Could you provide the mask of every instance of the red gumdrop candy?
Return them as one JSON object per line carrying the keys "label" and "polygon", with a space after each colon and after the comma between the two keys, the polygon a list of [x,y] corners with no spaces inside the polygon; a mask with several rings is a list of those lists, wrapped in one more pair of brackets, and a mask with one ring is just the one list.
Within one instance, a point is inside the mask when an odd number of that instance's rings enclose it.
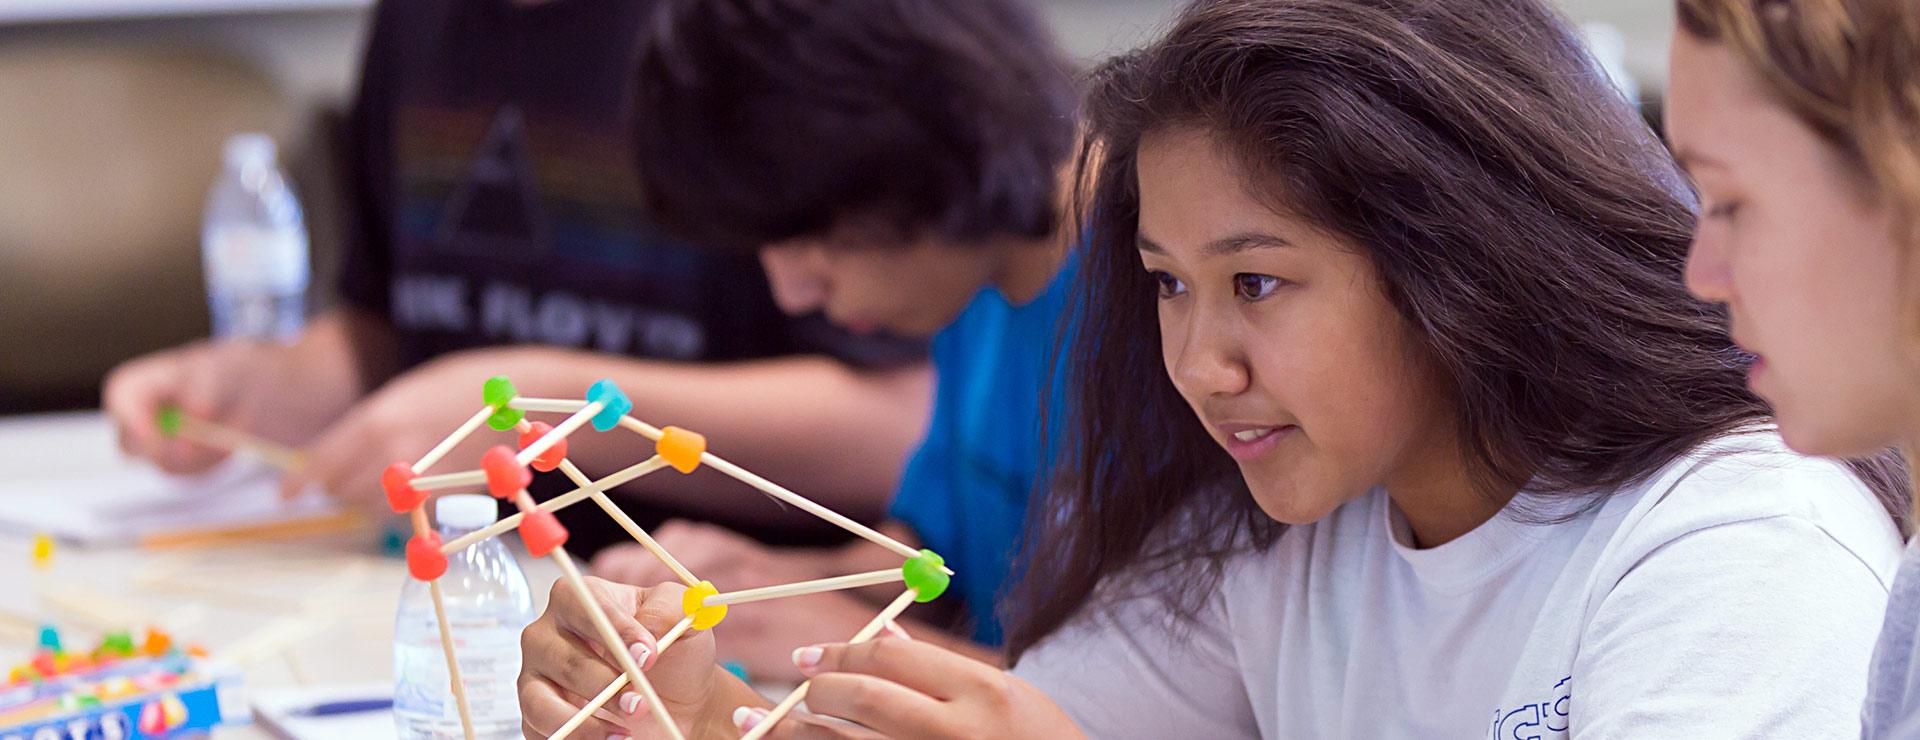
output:
{"label": "red gumdrop candy", "polygon": [[[550,472],[556,469],[566,456],[568,441],[564,436],[545,452],[534,459],[531,464],[534,469],[543,472]],[[537,440],[552,430],[552,426],[542,422],[532,422],[527,430],[519,435],[518,443],[523,450],[530,446]]]}
{"label": "red gumdrop candy", "polygon": [[391,507],[395,513],[406,513],[411,511],[422,503],[427,498],[427,493],[414,488],[411,483],[417,476],[410,465],[404,462],[395,462],[383,471],[381,481]]}
{"label": "red gumdrop candy", "polygon": [[428,532],[414,535],[408,543],[406,550],[409,572],[416,580],[431,581],[438,578],[445,573],[448,567],[448,560],[445,554],[441,552],[442,542],[437,533]]}
{"label": "red gumdrop candy", "polygon": [[168,729],[163,707],[160,701],[151,701],[143,706],[138,719],[138,728],[141,733],[152,736],[162,736]]}
{"label": "red gumdrop candy", "polygon": [[56,661],[55,655],[50,651],[40,651],[34,655],[29,664],[44,677],[50,678],[60,674]]}
{"label": "red gumdrop candy", "polygon": [[515,451],[505,446],[497,446],[488,450],[482,457],[481,466],[484,471],[490,493],[497,498],[510,499],[518,492],[526,488],[532,482],[532,473],[528,468],[517,461]]}
{"label": "red gumdrop candy", "polygon": [[551,511],[535,510],[527,513],[518,527],[522,539],[530,554],[535,557],[543,557],[564,543],[568,537],[568,532]]}

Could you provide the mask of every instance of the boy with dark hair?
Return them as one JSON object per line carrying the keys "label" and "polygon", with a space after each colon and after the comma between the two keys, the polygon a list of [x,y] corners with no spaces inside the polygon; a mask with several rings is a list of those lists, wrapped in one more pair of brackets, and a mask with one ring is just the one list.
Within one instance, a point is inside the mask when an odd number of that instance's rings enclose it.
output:
{"label": "boy with dark hair", "polygon": [[[347,188],[356,207],[336,306],[322,315],[291,346],[235,342],[201,343],[130,361],[106,382],[105,401],[130,451],[182,472],[215,463],[215,452],[161,436],[153,425],[155,407],[168,404],[288,443],[306,444],[308,465],[286,485],[317,484],[335,495],[383,506],[378,481],[383,465],[417,455],[472,412],[485,377],[505,373],[531,395],[577,395],[597,378],[611,377],[632,396],[637,414],[701,431],[741,462],[861,519],[882,516],[903,456],[921,429],[928,383],[921,343],[849,335],[816,316],[788,318],[771,302],[762,272],[751,256],[701,249],[662,234],[647,218],[628,152],[627,75],[651,3],[628,0],[408,0],[377,4],[347,138]],[[786,539],[815,520],[783,510],[717,475],[651,476],[621,490],[644,493],[648,509],[713,518]],[[631,440],[590,434],[573,445],[574,459],[591,472],[630,464]],[[564,512],[581,545],[616,532],[599,512]],[[453,459],[477,460],[486,439],[457,450]]]}
{"label": "boy with dark hair", "polygon": [[[939,552],[956,574],[949,596],[952,637],[919,625],[913,636],[997,660],[996,594],[1007,579],[1031,490],[1041,484],[1051,449],[1040,428],[1043,408],[1059,408],[1047,388],[1072,274],[1063,174],[1076,144],[1075,91],[1070,64],[1030,10],[1016,0],[668,0],[654,14],[637,60],[633,89],[635,158],[651,215],[670,232],[722,250],[758,251],[779,306],[794,315],[817,310],[852,332],[932,336],[937,397],[930,429],[907,465],[885,530]],[[844,638],[873,615],[875,595],[841,592],[770,610],[741,609],[728,618],[721,658],[743,660],[757,677],[800,678],[788,655],[793,646]],[[721,575],[700,574],[734,589],[899,566],[898,557],[859,542],[836,551],[774,550],[713,528],[670,527],[663,537]],[[638,548],[615,548],[595,563],[602,576],[648,586],[670,575]],[[527,706],[529,716],[560,708]]]}

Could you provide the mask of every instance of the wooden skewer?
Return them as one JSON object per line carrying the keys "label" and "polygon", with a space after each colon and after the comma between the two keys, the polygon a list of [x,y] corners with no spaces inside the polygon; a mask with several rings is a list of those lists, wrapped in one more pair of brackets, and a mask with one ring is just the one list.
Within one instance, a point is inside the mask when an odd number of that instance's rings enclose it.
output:
{"label": "wooden skewer", "polygon": [[[907,589],[849,640],[848,644],[859,644],[870,640],[914,602],[915,592],[911,589]],[[757,740],[771,731],[774,726],[803,700],[810,686],[810,680],[803,683],[772,709],[762,720],[743,736],[741,740]]]}
{"label": "wooden skewer", "polygon": [[[478,740],[473,725],[470,705],[457,662],[456,653],[445,608],[441,585],[437,578],[428,582],[444,657],[448,667],[449,687],[454,696],[465,740]],[[453,434],[448,437],[412,466],[416,474],[436,462],[477,427],[474,419],[483,419],[491,412],[484,409]],[[425,502],[421,501],[409,514],[416,536],[431,532],[425,509]]]}
{"label": "wooden skewer", "polygon": [[521,465],[527,465],[592,419],[604,406],[604,402],[591,402],[582,407],[518,453],[517,462]]}
{"label": "wooden skewer", "polygon": [[460,487],[466,487],[484,485],[486,481],[485,472],[481,470],[471,470],[417,478],[412,481],[412,487],[421,491],[429,491]]}
{"label": "wooden skewer", "polygon": [[492,407],[483,407],[467,420],[451,434],[443,440],[412,466],[414,473],[418,475],[435,464],[476,430],[493,412]]}
{"label": "wooden skewer", "polygon": [[464,734],[467,740],[476,740],[476,735],[472,719],[470,705],[459,669],[454,648],[440,583],[437,578],[429,582],[430,592],[444,654],[447,663],[450,687],[455,699]]}
{"label": "wooden skewer", "polygon": [[[668,463],[656,456],[648,460],[617,472],[590,484],[550,499],[536,507],[548,511],[555,511],[590,497],[596,489],[615,487],[666,467]],[[517,513],[502,518],[490,525],[447,542],[441,548],[442,553],[450,554],[480,541],[503,533],[516,527],[524,519],[525,513]]]}
{"label": "wooden skewer", "polygon": [[782,598],[871,586],[903,580],[902,568],[890,569],[738,591],[710,596],[702,600],[702,606],[728,606]]}
{"label": "wooden skewer", "polygon": [[654,688],[641,672],[628,649],[621,641],[611,622],[586,585],[576,566],[564,547],[558,547],[552,553],[553,559],[561,568],[562,574],[588,611],[607,649],[615,657],[631,684],[639,688],[658,724],[675,740],[685,740]]}
{"label": "wooden skewer", "polygon": [[[911,547],[744,469],[711,453],[702,452],[701,462],[768,495],[792,505],[907,558],[918,557],[919,551]],[[629,416],[623,416],[619,424],[657,442],[664,436],[661,430]],[[950,576],[952,571],[944,569]]]}
{"label": "wooden skewer", "polygon": [[304,456],[298,451],[286,446],[240,430],[189,416],[174,410],[179,424],[172,435],[206,446],[229,451],[250,453],[273,466],[286,471],[295,471],[304,466]]}
{"label": "wooden skewer", "polygon": [[[604,492],[611,485],[596,485],[589,482],[581,471],[569,460],[563,458],[559,466],[564,473],[590,495],[597,504],[641,545],[668,567],[685,584],[691,586],[700,582],[693,574],[612,501]],[[654,471],[666,465],[664,460],[656,456],[649,462],[659,462]]]}
{"label": "wooden skewer", "polygon": [[[622,689],[628,685],[628,680],[625,674],[620,674],[571,718],[550,736],[547,740],[563,740],[608,702]],[[657,641],[656,654],[663,652],[688,631],[692,624],[692,617],[685,617]]]}
{"label": "wooden skewer", "polygon": [[517,397],[509,401],[508,406],[519,410],[533,412],[573,413],[585,407],[588,402],[581,400],[529,398]]}

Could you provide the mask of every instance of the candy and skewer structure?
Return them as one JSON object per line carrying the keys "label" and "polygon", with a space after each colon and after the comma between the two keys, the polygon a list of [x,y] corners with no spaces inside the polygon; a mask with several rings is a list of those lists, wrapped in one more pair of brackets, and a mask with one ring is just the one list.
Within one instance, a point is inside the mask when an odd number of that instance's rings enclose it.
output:
{"label": "candy and skewer structure", "polygon": [[[590,498],[688,587],[681,605],[686,617],[657,641],[661,653],[691,630],[709,630],[725,618],[729,606],[814,593],[902,582],[908,588],[851,640],[858,643],[872,638],[912,603],[931,601],[945,591],[952,573],[936,553],[913,548],[707,452],[704,436],[676,427],[657,428],[628,415],[632,402],[609,379],[594,383],[583,400],[522,398],[507,377],[497,376],[483,384],[481,409],[416,463],[394,462],[381,477],[392,510],[411,516],[414,533],[406,548],[410,575],[429,583],[454,695],[466,737],[472,740],[474,731],[437,579],[447,571],[448,555],[481,541],[516,529],[533,557],[551,557],[591,618],[609,653],[618,661],[621,674],[549,738],[562,740],[629,684],[637,688],[655,720],[670,738],[683,738],[679,728],[587,586],[565,544],[568,534],[553,512]],[[699,579],[614,504],[605,491],[667,467],[689,474],[704,464],[904,557],[901,568],[725,593]],[[655,454],[649,459],[595,481],[590,479],[566,458],[568,435],[590,424],[599,433],[622,427],[655,443]],[[445,543],[428,523],[425,506],[433,492],[479,488],[514,504],[519,512],[477,531]],[[496,431],[516,431],[519,450],[497,445],[482,456],[479,469],[428,476],[423,475],[484,423]],[[526,490],[535,472],[562,471],[578,488],[538,504]],[[806,696],[804,682],[745,737],[761,737]],[[556,425],[527,421],[527,412],[568,414]]]}
{"label": "candy and skewer structure", "polygon": [[304,465],[304,455],[298,451],[288,447],[242,431],[190,416],[173,406],[164,406],[156,413],[156,426],[164,436],[184,439],[206,446],[231,452],[247,452],[284,471],[296,471]]}

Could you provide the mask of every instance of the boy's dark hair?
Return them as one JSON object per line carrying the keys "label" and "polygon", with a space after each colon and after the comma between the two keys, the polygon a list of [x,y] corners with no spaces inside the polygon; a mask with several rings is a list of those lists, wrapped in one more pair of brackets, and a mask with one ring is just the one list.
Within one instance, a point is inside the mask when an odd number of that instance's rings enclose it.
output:
{"label": "boy's dark hair", "polygon": [[1002,236],[1042,238],[1056,227],[1060,167],[1071,154],[1075,139],[1073,70],[1035,16],[1019,0],[662,0],[639,45],[631,100],[636,162],[652,217],[668,232],[707,246],[747,249],[785,240],[823,235],[844,219],[893,237],[933,236],[965,244]]}

